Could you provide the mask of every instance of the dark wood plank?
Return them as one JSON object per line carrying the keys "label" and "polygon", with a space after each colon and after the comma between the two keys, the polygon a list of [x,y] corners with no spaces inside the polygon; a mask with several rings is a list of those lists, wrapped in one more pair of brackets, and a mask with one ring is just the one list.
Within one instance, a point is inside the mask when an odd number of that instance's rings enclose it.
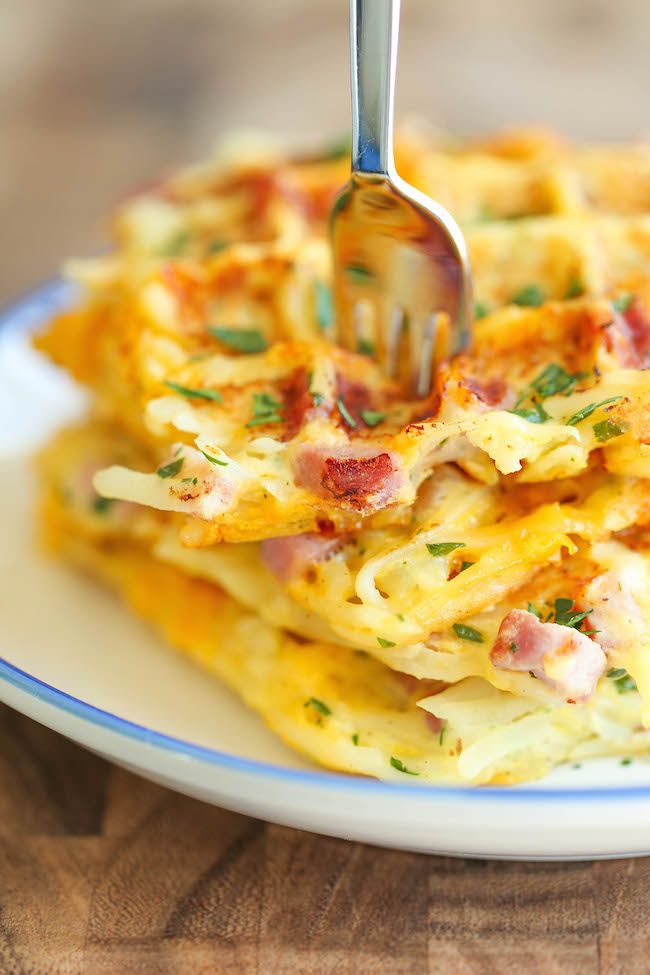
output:
{"label": "dark wood plank", "polygon": [[4,975],[107,973],[237,975],[260,972],[275,975],[372,975],[443,972],[461,975],[600,973],[607,975],[646,975],[650,953],[650,920],[646,911],[650,889],[650,859],[569,864],[466,861],[382,850],[269,825],[180,796],[116,768],[27,719],[0,706],[0,797],[0,972]]}

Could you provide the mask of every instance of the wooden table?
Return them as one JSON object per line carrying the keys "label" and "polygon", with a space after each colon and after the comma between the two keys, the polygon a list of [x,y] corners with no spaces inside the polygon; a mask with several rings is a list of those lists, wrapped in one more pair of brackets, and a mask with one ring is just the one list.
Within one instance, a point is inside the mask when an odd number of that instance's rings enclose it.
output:
{"label": "wooden table", "polygon": [[[516,864],[463,861],[398,853],[302,834],[206,806],[135,778],[5,708],[0,708],[0,975],[230,975],[373,975],[484,975],[499,973],[645,975],[650,969],[650,859],[573,864]],[[105,4],[80,0],[2,0],[0,40],[0,202],[3,232],[0,290],[4,299],[54,272],[62,256],[86,251],[101,242],[100,218],[120,192],[170,161],[200,154],[219,130],[241,121],[315,134],[321,128],[331,133],[348,122],[343,2],[283,0],[255,4],[250,0],[115,0]],[[523,4],[516,0],[490,0],[480,5],[410,0],[400,90],[410,106],[462,128],[485,127],[532,115],[552,115],[570,129],[605,135],[637,131],[650,70],[644,39],[650,27],[649,5]],[[567,36],[571,29],[583,38],[578,65],[592,92],[608,91],[589,100],[569,86],[576,63]],[[449,83],[429,85],[428,38],[437,38],[436,68]],[[465,89],[449,67],[471,50],[471,68]],[[545,48],[555,52],[552,76],[543,70]],[[507,23],[515,24],[515,42],[502,32]],[[564,86],[565,96],[543,105]],[[603,112],[609,97],[617,112]]]}
{"label": "wooden table", "polygon": [[217,809],[167,791],[116,768],[27,719],[0,708],[0,970],[3,975],[229,975],[484,975],[585,975],[646,975],[650,967],[650,859],[569,864],[507,863],[457,860],[389,851],[297,832]]}

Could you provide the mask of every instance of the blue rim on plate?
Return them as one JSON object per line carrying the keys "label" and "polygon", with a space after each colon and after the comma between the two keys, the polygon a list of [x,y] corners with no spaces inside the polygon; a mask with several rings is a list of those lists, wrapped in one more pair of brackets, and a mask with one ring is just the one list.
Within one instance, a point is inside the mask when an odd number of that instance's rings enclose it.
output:
{"label": "blue rim on plate", "polygon": [[[538,802],[547,800],[650,799],[650,785],[619,787],[530,788],[518,787],[406,785],[331,772],[294,769],[233,755],[171,736],[131,721],[97,707],[45,682],[21,669],[0,656],[0,678],[19,690],[92,724],[119,734],[126,738],[235,771],[264,775],[277,781],[329,788],[342,788],[369,794],[406,795],[428,800],[449,799],[533,800]],[[53,313],[66,307],[75,291],[74,287],[60,278],[39,287],[19,298],[0,311],[0,342],[10,332],[34,329]]]}

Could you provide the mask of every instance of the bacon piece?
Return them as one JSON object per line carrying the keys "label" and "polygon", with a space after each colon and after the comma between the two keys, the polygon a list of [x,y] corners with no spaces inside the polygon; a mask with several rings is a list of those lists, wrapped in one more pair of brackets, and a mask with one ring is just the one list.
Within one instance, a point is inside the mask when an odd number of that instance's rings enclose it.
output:
{"label": "bacon piece", "polygon": [[335,499],[345,506],[357,509],[379,508],[397,500],[401,486],[402,477],[398,461],[386,452],[379,453],[369,444],[357,443],[329,449],[308,444],[302,446],[295,459],[296,483],[329,500]]}
{"label": "bacon piece", "polygon": [[650,354],[650,318],[642,301],[634,296],[625,312],[614,311],[612,324],[606,331],[606,343],[608,348],[617,358],[623,367],[636,368],[644,368],[649,364]]}
{"label": "bacon piece", "polygon": [[347,536],[327,537],[317,533],[305,533],[300,535],[265,539],[261,544],[261,557],[267,568],[283,582],[296,578],[316,562],[324,561],[340,549],[347,539]]}
{"label": "bacon piece", "polygon": [[521,610],[511,610],[502,621],[495,643],[490,652],[490,659],[495,667],[506,670],[529,672],[563,695],[571,702],[586,701],[594,692],[596,685],[606,666],[606,657],[600,645],[576,629],[554,623],[543,623],[532,613]]}
{"label": "bacon piece", "polygon": [[490,406],[495,406],[504,402],[508,394],[508,388],[504,381],[498,378],[494,378],[483,382],[473,377],[469,376],[462,379],[462,384],[468,389],[483,403]]}
{"label": "bacon piece", "polygon": [[285,421],[285,427],[282,439],[287,440],[292,439],[301,427],[309,410],[313,405],[312,397],[309,391],[309,379],[307,371],[303,368],[297,368],[284,379],[280,386],[280,390],[283,401],[283,414]]}

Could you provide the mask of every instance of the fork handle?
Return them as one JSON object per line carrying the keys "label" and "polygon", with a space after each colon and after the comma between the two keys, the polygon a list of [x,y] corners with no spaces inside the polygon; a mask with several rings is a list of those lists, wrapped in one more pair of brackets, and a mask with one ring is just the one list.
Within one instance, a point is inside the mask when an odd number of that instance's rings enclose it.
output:
{"label": "fork handle", "polygon": [[399,26],[400,0],[350,0],[350,34],[352,113],[352,172],[389,175],[393,173],[393,124],[395,75]]}

